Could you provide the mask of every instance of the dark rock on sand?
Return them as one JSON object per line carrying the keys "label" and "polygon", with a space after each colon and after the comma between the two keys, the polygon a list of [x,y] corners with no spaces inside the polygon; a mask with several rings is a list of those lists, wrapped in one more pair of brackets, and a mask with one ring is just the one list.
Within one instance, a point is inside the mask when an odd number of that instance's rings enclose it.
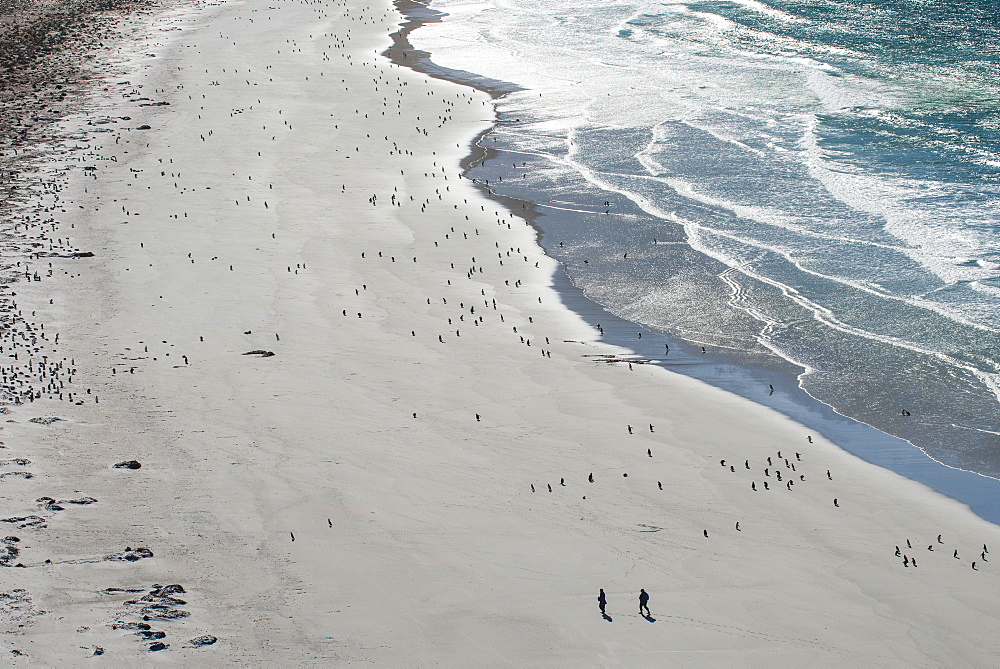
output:
{"label": "dark rock on sand", "polygon": [[19,477],[25,479],[30,479],[34,478],[34,474],[30,472],[24,471],[15,471],[11,472],[5,472],[0,475],[0,479],[11,477]]}
{"label": "dark rock on sand", "polygon": [[178,619],[187,617],[191,614],[187,611],[176,609],[169,605],[165,604],[152,604],[142,608],[140,612],[143,620],[162,619],[168,620],[171,619]]}
{"label": "dark rock on sand", "polygon": [[87,251],[78,251],[76,252],[61,253],[59,252],[40,252],[36,254],[40,257],[67,258],[77,259],[80,258],[89,258],[94,257],[94,253]]}
{"label": "dark rock on sand", "polygon": [[0,547],[0,566],[9,567],[14,560],[19,556],[20,549],[15,546],[8,544]]}
{"label": "dark rock on sand", "polygon": [[189,642],[190,644],[197,647],[211,645],[217,642],[217,637],[210,635],[204,635],[193,638]]}
{"label": "dark rock on sand", "polygon": [[63,500],[58,500],[57,503],[62,504],[87,505],[93,504],[99,501],[95,498],[89,496],[75,499]]}
{"label": "dark rock on sand", "polygon": [[262,357],[270,357],[275,355],[275,353],[270,351],[262,350],[257,350],[249,351],[241,355],[258,355]]}
{"label": "dark rock on sand", "polygon": [[137,125],[136,130],[150,130],[151,126],[144,124],[139,126],[138,127]]}
{"label": "dark rock on sand", "polygon": [[64,420],[58,417],[52,416],[50,417],[41,417],[31,418],[28,422],[45,425],[50,425],[56,422]]}
{"label": "dark rock on sand", "polygon": [[36,515],[28,515],[30,516],[16,517],[11,517],[0,519],[0,522],[4,522],[8,523],[17,524],[19,528],[25,528],[29,527],[38,528],[46,528],[46,519]]}
{"label": "dark rock on sand", "polygon": [[152,627],[147,623],[117,621],[111,624],[112,629],[137,630],[148,630]]}
{"label": "dark rock on sand", "polygon": [[179,593],[186,593],[185,589],[180,584],[173,584],[162,586],[155,584],[149,594],[154,597],[167,597],[167,596]]}
{"label": "dark rock on sand", "polygon": [[64,510],[64,507],[56,503],[56,500],[50,497],[45,496],[35,500],[43,509],[51,511],[59,511]]}
{"label": "dark rock on sand", "polygon": [[122,468],[135,470],[141,468],[141,463],[135,460],[130,460],[117,463],[112,466],[115,468]]}
{"label": "dark rock on sand", "polygon": [[162,639],[166,637],[166,633],[162,631],[145,630],[145,631],[136,632],[136,635],[142,636],[146,639]]}
{"label": "dark rock on sand", "polygon": [[155,642],[149,646],[149,651],[153,652],[163,650],[169,647],[167,644],[160,642]]}
{"label": "dark rock on sand", "polygon": [[[161,604],[174,605],[183,605],[187,603],[186,601],[178,598],[166,596],[158,596],[151,594],[147,594],[138,601],[145,602],[153,602]],[[128,602],[131,603],[139,603],[137,602]]]}
{"label": "dark rock on sand", "polygon": [[47,495],[34,500],[43,508],[52,511],[60,511],[65,509],[65,504],[82,505],[90,505],[98,502],[97,498],[87,497],[65,500],[55,500]]}
{"label": "dark rock on sand", "polygon": [[128,547],[123,551],[107,555],[103,558],[106,561],[136,561],[140,559],[153,557],[153,553],[150,549],[143,547],[138,547],[134,549]]}

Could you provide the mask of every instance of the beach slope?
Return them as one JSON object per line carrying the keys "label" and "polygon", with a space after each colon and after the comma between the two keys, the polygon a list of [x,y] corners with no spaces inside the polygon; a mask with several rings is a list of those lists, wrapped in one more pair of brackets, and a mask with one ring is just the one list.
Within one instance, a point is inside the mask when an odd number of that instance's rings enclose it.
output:
{"label": "beach slope", "polygon": [[[997,529],[952,500],[858,459],[769,409],[627,356],[561,305],[551,285],[556,264],[538,250],[533,229],[461,176],[459,163],[493,117],[488,95],[393,64],[381,55],[402,18],[388,2],[180,4],[149,18],[145,37],[120,45],[106,81],[92,87],[84,111],[62,122],[63,143],[49,152],[18,233],[40,242],[9,261],[4,376],[18,394],[3,425],[0,475],[9,563],[0,573],[4,654],[17,666],[76,666],[92,655],[121,666],[156,661],[193,665],[300,666],[369,662],[384,666],[571,665],[993,665],[998,614],[992,596],[1000,580],[986,549],[1000,543]],[[650,616],[637,612],[640,587],[650,593]],[[606,616],[598,611],[598,588],[608,593]]]}

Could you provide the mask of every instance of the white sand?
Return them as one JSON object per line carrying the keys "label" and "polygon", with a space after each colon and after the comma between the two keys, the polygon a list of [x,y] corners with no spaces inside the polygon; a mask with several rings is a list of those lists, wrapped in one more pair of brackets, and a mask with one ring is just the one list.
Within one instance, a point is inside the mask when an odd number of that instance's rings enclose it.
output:
{"label": "white sand", "polygon": [[[58,357],[76,360],[72,386],[82,405],[45,399],[13,408],[0,434],[2,458],[30,458],[32,478],[0,481],[4,517],[38,514],[48,527],[0,526],[20,539],[22,569],[0,569],[4,656],[18,666],[140,665],[144,664],[300,666],[358,663],[398,666],[996,665],[998,571],[978,556],[984,543],[1000,547],[999,529],[922,486],[858,460],[768,409],[659,368],[605,364],[591,356],[613,353],[549,288],[554,265],[534,244],[534,232],[458,176],[458,161],[493,114],[486,96],[397,67],[378,56],[399,18],[388,3],[275,2],[188,6],[153,21],[149,36],[93,96],[91,110],[66,125],[91,131],[75,151],[53,159],[44,176],[63,185],[51,235],[96,257],[52,260],[53,278],[15,284],[18,306],[59,337]],[[114,622],[139,621],[133,601],[158,583],[183,585],[184,619],[148,621],[170,647],[161,652]],[[98,502],[48,512],[33,501],[45,494],[57,500],[93,496]],[[129,562],[100,560],[127,547],[149,547],[155,557]],[[637,615],[638,589],[650,592],[653,622]],[[600,586],[608,592],[610,621],[602,620],[595,601]],[[219,637],[214,645],[194,649],[186,641],[203,633]],[[908,568],[893,554],[897,545],[919,565]],[[135,458],[141,470],[113,469],[112,463]],[[132,119],[88,127],[100,115]],[[48,426],[27,421],[41,415],[65,419]],[[49,258],[31,263],[44,275]]]}

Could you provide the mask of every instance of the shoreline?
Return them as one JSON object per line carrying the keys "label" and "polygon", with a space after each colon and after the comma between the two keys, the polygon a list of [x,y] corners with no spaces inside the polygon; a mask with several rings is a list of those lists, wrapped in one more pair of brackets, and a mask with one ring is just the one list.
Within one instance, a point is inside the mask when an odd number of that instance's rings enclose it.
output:
{"label": "shoreline", "polygon": [[[635,361],[662,366],[674,372],[699,380],[775,410],[834,441],[844,451],[931,488],[963,504],[985,520],[1000,526],[1000,478],[943,463],[912,442],[837,411],[834,407],[810,394],[798,381],[804,370],[790,361],[775,357],[771,368],[714,351],[699,355],[696,343],[616,315],[584,293],[571,279],[568,268],[550,253],[543,241],[547,231],[541,221],[547,210],[537,202],[500,193],[481,180],[469,177],[470,172],[486,163],[506,156],[502,151],[485,146],[484,140],[505,122],[494,109],[494,124],[477,136],[461,165],[463,173],[489,196],[515,215],[525,218],[536,231],[537,245],[560,265],[552,277],[567,309],[583,317],[595,329],[614,322],[601,333],[598,340],[631,351]],[[446,15],[417,0],[395,0],[394,5],[406,19],[399,32],[392,35],[394,45],[383,53],[395,63],[435,77],[484,91],[496,101],[512,91],[522,90],[516,84],[496,81],[464,70],[457,70],[432,63],[432,54],[413,47],[407,36],[426,23],[438,22]],[[638,347],[634,334],[638,329],[651,336]],[[672,355],[669,360],[658,353],[666,343]],[[770,383],[773,393],[762,392]]]}
{"label": "shoreline", "polygon": [[[396,65],[446,81],[469,87],[487,94],[494,101],[513,91],[519,90],[515,85],[482,77],[470,72],[452,70],[435,65],[428,52],[415,49],[409,41],[409,34],[428,23],[439,21],[442,14],[431,8],[429,4],[415,0],[393,0],[393,5],[404,19],[399,30],[391,34],[392,45],[381,54]],[[536,203],[497,193],[485,183],[470,178],[491,199],[501,203],[509,212],[525,219],[536,232],[536,241],[540,248],[543,231],[537,224],[536,219],[539,215]],[[494,131],[501,122],[494,107],[492,111],[493,118],[490,126],[486,128],[470,142],[468,154],[459,162],[462,175],[468,179],[468,172],[478,166],[499,156],[497,151],[483,145],[483,139]]]}
{"label": "shoreline", "polygon": [[[32,264],[43,280],[14,284],[19,309],[34,319],[14,348],[27,372],[14,378],[43,398],[10,408],[2,427],[5,551],[25,566],[0,569],[0,625],[14,666],[73,665],[88,661],[226,666],[357,664],[451,666],[649,665],[670,654],[676,664],[845,664],[863,657],[878,664],[988,663],[997,619],[990,599],[1000,576],[985,559],[986,544],[1000,546],[1000,530],[927,487],[863,462],[778,412],[688,377],[634,363],[628,350],[600,341],[587,319],[566,307],[556,285],[560,265],[534,245],[538,230],[461,177],[466,145],[483,131],[490,102],[480,91],[423,75],[380,58],[400,17],[389,4],[278,2],[265,7],[240,2],[180,6],[153,19],[143,39],[129,42],[81,114],[61,126],[70,141],[40,167],[31,234],[45,230],[81,257],[46,257]],[[634,613],[639,587],[652,594],[651,615]],[[103,131],[86,123],[104,117],[120,120]],[[607,592],[606,616],[595,605],[599,587]]]}

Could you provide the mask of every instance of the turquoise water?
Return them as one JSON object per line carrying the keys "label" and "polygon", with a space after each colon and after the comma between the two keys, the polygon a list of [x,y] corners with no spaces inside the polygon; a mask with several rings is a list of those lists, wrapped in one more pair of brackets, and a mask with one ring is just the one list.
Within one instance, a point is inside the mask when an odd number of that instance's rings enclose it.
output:
{"label": "turquoise water", "polygon": [[503,123],[483,141],[503,153],[471,175],[488,179],[498,191],[540,203],[543,243],[585,295],[617,315],[759,369],[795,369],[800,387],[836,411],[908,440],[945,465],[1000,477],[1000,101],[1000,2],[758,2],[591,3],[434,0],[433,7],[450,15],[413,33],[414,46],[430,51],[436,63],[518,85],[496,103]]}

